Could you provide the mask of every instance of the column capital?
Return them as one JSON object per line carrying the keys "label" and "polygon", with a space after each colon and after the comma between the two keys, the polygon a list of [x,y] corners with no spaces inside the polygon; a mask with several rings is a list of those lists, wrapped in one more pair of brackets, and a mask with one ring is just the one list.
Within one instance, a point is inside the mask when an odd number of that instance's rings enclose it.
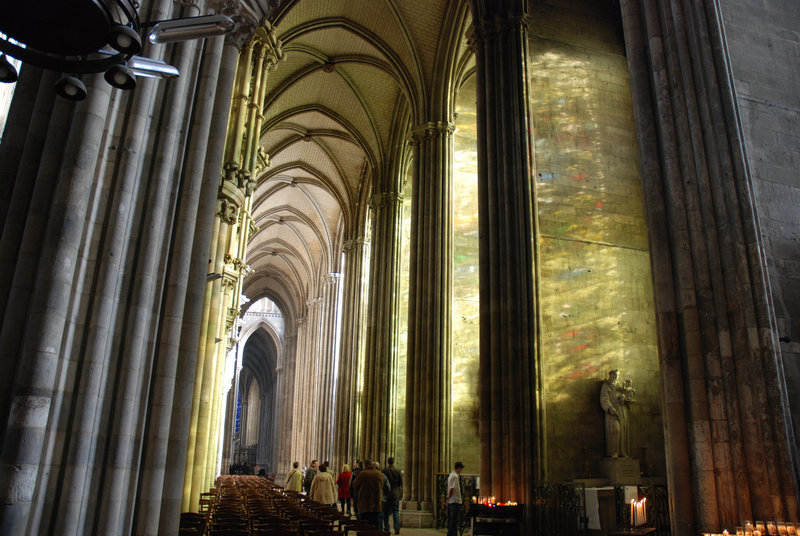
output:
{"label": "column capital", "polygon": [[378,192],[380,193],[373,194],[369,201],[369,205],[374,209],[383,207],[389,205],[394,205],[396,206],[402,204],[404,199],[403,195],[396,192]]}
{"label": "column capital", "polygon": [[448,136],[452,135],[455,129],[454,124],[449,121],[431,121],[414,126],[411,128],[408,134],[408,141],[414,144],[418,144],[425,140],[434,139],[444,136]]}
{"label": "column capital", "polygon": [[324,275],[323,278],[323,284],[328,285],[333,285],[339,282],[341,278],[341,273],[335,272],[331,272]]}
{"label": "column capital", "polygon": [[467,31],[467,42],[469,47],[475,52],[480,48],[485,41],[493,39],[505,34],[516,32],[526,32],[529,25],[530,17],[524,13],[519,14],[508,14],[501,16],[496,14],[490,18],[474,19]]}
{"label": "column capital", "polygon": [[254,39],[258,45],[258,56],[264,60],[264,67],[267,71],[271,71],[276,67],[278,62],[286,59],[282,46],[282,42],[278,37],[278,29],[268,21],[264,21],[260,28],[255,34]]}
{"label": "column capital", "polygon": [[258,27],[258,22],[250,12],[244,9],[242,0],[212,0],[208,6],[211,11],[230,17],[235,23],[234,29],[225,36],[226,43],[234,45],[241,51],[244,46],[251,46],[250,44],[246,44]]}
{"label": "column capital", "polygon": [[343,251],[345,254],[349,254],[353,252],[357,248],[363,247],[365,245],[366,241],[363,236],[349,240],[345,240],[343,244]]}
{"label": "column capital", "polygon": [[315,309],[319,309],[321,306],[323,299],[322,297],[313,297],[315,298],[310,298],[306,300],[306,305],[309,310],[310,311]]}

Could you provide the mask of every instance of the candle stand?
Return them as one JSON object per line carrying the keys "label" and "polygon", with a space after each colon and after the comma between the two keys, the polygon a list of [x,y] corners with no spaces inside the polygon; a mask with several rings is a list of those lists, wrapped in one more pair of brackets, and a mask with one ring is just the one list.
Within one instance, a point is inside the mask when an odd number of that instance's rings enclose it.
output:
{"label": "candle stand", "polygon": [[480,504],[471,504],[469,513],[472,523],[472,532],[473,536],[520,536],[520,520],[522,513],[522,506],[518,505],[512,506],[492,506]]}

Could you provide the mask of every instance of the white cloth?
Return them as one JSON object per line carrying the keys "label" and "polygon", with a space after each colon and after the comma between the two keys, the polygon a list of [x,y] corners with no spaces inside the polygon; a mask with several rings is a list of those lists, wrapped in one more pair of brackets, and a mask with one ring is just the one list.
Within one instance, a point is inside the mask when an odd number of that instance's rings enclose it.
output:
{"label": "white cloth", "polygon": [[639,501],[638,492],[638,486],[624,486],[624,503],[630,505],[632,501]]}
{"label": "white cloth", "polygon": [[599,508],[598,493],[597,489],[586,488],[585,493],[585,509],[588,520],[588,530],[602,530],[599,515]]}
{"label": "white cloth", "polygon": [[[447,484],[447,504],[461,504],[462,502],[460,483],[459,476],[454,470],[448,477]],[[450,492],[451,488],[454,490],[451,496]]]}

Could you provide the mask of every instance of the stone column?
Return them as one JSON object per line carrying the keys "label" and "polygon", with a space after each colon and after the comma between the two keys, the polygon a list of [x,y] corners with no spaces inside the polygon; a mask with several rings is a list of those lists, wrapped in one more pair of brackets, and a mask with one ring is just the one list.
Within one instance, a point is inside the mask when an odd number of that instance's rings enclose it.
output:
{"label": "stone column", "polygon": [[227,131],[222,180],[219,187],[219,221],[210,256],[215,273],[223,277],[210,283],[205,305],[205,333],[201,335],[201,349],[198,355],[197,378],[192,414],[196,435],[191,436],[187,460],[192,460],[186,477],[188,497],[184,497],[184,508],[190,508],[201,492],[212,483],[216,472],[222,407],[220,391],[223,370],[220,355],[224,350],[233,321],[238,314],[241,283],[246,267],[245,260],[246,242],[253,229],[249,215],[250,199],[255,187],[253,177],[258,141],[257,131],[261,116],[260,109],[268,74],[282,55],[279,41],[274,38],[274,27],[259,28],[239,4],[224,2],[220,12],[233,17],[238,23],[230,39],[241,47],[247,40],[239,59],[230,119]]}
{"label": "stone column", "polygon": [[297,352],[297,331],[284,334],[282,353],[279,357],[279,362],[276,373],[277,406],[276,413],[278,420],[277,428],[278,448],[277,456],[278,464],[275,473],[284,474],[291,470],[291,465],[294,460],[292,448],[295,429],[294,406],[294,393]]}
{"label": "stone column", "polygon": [[621,1],[636,120],[651,249],[664,399],[664,415],[672,530],[677,535],[719,530],[753,519],[796,519],[798,515],[794,443],[788,423],[785,388],[775,339],[774,314],[770,304],[751,181],[744,152],[718,3],[681,0]]}
{"label": "stone column", "polygon": [[398,303],[400,240],[401,223],[400,216],[403,197],[396,192],[382,192],[374,195],[371,201],[373,221],[372,240],[374,246],[371,252],[369,297],[368,301],[365,369],[362,406],[361,457],[376,460],[383,464],[389,456],[394,456],[394,427],[390,417],[397,414],[394,407],[396,383],[395,378],[398,355],[396,326]]}
{"label": "stone column", "polygon": [[[204,54],[204,68],[200,75],[198,94],[198,109],[189,138],[188,159],[184,175],[187,182],[176,218],[176,237],[171,254],[172,261],[167,277],[167,291],[164,308],[165,322],[157,347],[159,357],[154,373],[152,410],[149,418],[147,440],[144,447],[142,492],[139,501],[140,521],[136,527],[136,534],[158,534],[161,515],[169,521],[179,514],[185,459],[171,463],[177,447],[170,448],[170,443],[181,445],[185,456],[189,415],[180,413],[187,405],[181,397],[181,386],[194,377],[195,362],[181,364],[181,339],[187,331],[199,330],[199,315],[183,314],[190,297],[191,281],[200,281],[199,287],[204,289],[207,267],[202,261],[207,256],[211,217],[203,218],[200,208],[203,195],[216,194],[215,180],[205,181],[203,169],[207,158],[211,161],[210,169],[217,170],[221,164],[224,137],[214,133],[214,122],[226,121],[237,53],[235,49],[225,57],[223,37],[207,42]],[[198,241],[206,241],[202,255],[192,251]],[[161,534],[176,530],[171,525],[161,524]],[[194,335],[191,347],[196,356],[198,335]],[[165,500],[155,500],[163,492]],[[191,410],[191,393],[188,402]]]}
{"label": "stone column", "polygon": [[301,465],[305,462],[299,458],[305,456],[303,440],[303,434],[305,413],[308,404],[302,398],[305,393],[306,361],[306,354],[305,350],[306,344],[307,323],[308,317],[304,316],[297,319],[296,346],[294,368],[294,375],[286,377],[292,387],[291,394],[294,411],[290,414],[286,412],[286,418],[292,422],[292,439],[290,445],[292,461],[300,461]]}
{"label": "stone column", "polygon": [[535,269],[535,236],[533,206],[527,60],[528,42],[526,4],[523,0],[502,1],[474,0],[470,42],[476,55],[478,136],[478,183],[480,240],[480,386],[481,494],[517,500],[529,505],[534,482],[545,478],[540,373],[537,352]]}
{"label": "stone column", "polygon": [[45,157],[52,151],[65,155],[56,174],[51,176],[50,190],[36,192],[41,195],[54,196],[48,206],[48,226],[34,252],[38,262],[28,265],[27,270],[36,274],[31,286],[22,290],[31,293],[18,303],[12,293],[9,303],[23,311],[27,308],[26,317],[16,314],[4,319],[0,340],[16,342],[8,348],[18,348],[17,355],[3,355],[3,430],[0,454],[0,514],[5,530],[10,534],[28,534],[29,523],[38,524],[35,516],[31,517],[49,421],[52,415],[56,415],[59,386],[57,382],[64,363],[60,352],[68,322],[73,280],[77,267],[92,186],[105,121],[110,111],[110,88],[94,77],[87,87],[90,93],[86,100],[76,105],[67,105],[73,111],[65,146],[44,149]]}
{"label": "stone column", "polygon": [[[303,370],[299,371],[303,387],[304,426],[305,430],[303,443],[306,447],[307,456],[317,459],[321,456],[320,420],[322,416],[319,404],[323,380],[320,368],[321,361],[322,317],[322,309],[323,301],[322,297],[315,297],[307,300],[308,319],[306,326],[306,340],[305,351],[306,365]],[[320,464],[325,460],[319,460]]]}
{"label": "stone column", "polygon": [[337,319],[340,273],[330,273],[325,276],[323,283],[323,295],[321,305],[320,348],[319,363],[317,367],[317,372],[320,379],[320,385],[317,402],[318,412],[317,420],[318,454],[321,458],[320,463],[326,460],[331,460],[333,452],[333,404],[337,371],[334,365],[337,351],[336,346],[338,339],[336,324]]}
{"label": "stone column", "polygon": [[333,468],[338,471],[344,463],[351,464],[358,451],[359,439],[356,433],[360,416],[356,414],[357,370],[359,360],[361,315],[363,284],[362,286],[363,272],[364,238],[358,238],[345,241],[344,246],[345,263],[344,270],[342,316],[342,330],[340,344],[339,369],[336,377],[337,385],[336,390],[337,394],[335,411]]}
{"label": "stone column", "polygon": [[444,121],[433,121],[413,128],[410,137],[413,148],[413,195],[409,299],[408,362],[406,431],[404,488],[409,510],[419,510],[427,513],[417,523],[430,527],[427,512],[432,512],[436,472],[446,472],[450,461],[451,436],[450,391],[452,272],[452,177],[453,125]]}

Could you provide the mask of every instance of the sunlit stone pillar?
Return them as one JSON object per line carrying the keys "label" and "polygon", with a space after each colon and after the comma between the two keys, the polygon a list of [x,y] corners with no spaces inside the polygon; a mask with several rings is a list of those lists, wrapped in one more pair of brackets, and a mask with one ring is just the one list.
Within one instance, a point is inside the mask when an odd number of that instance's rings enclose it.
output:
{"label": "sunlit stone pillar", "polygon": [[364,238],[357,238],[345,241],[343,249],[345,258],[343,275],[342,320],[339,361],[339,365],[336,377],[336,405],[335,409],[333,469],[339,471],[344,463],[352,463],[358,449],[358,438],[357,434],[359,417],[356,413],[357,371],[358,366],[362,317],[361,313],[362,309]]}
{"label": "sunlit stone pillar", "polygon": [[651,249],[663,390],[668,479],[673,534],[682,535],[715,532],[755,519],[778,520],[798,518],[794,441],[787,417],[786,391],[775,338],[774,317],[767,286],[762,244],[748,167],[746,162],[718,2],[694,2],[687,0],[622,0],[621,5],[634,103]]}
{"label": "sunlit stone pillar", "polygon": [[[183,192],[176,224],[177,230],[167,280],[168,293],[164,305],[165,325],[156,348],[159,356],[154,374],[152,411],[150,416],[148,437],[143,453],[144,465],[142,489],[139,500],[141,516],[136,526],[136,534],[176,534],[175,520],[180,512],[187,442],[191,412],[191,397],[199,336],[202,300],[207,270],[203,262],[207,257],[213,224],[213,210],[203,210],[207,199],[214,200],[224,144],[224,134],[214,126],[223,128],[227,121],[230,96],[232,90],[238,50],[220,37],[206,44],[198,94],[200,106],[192,124],[185,175],[190,184]],[[186,354],[191,354],[193,359],[185,361]],[[157,500],[163,489],[163,500]]]}
{"label": "sunlit stone pillar", "polygon": [[322,314],[323,298],[319,296],[307,300],[308,318],[306,327],[305,368],[299,372],[301,383],[304,410],[303,423],[304,432],[303,443],[306,447],[307,464],[313,458],[318,459],[320,463],[324,461],[319,459],[323,454],[320,450],[320,424],[318,419],[323,419],[319,403],[323,380],[320,369]]}
{"label": "sunlit stone pillar", "polygon": [[522,0],[493,1],[474,0],[470,42],[476,55],[478,133],[478,181],[480,245],[480,391],[481,493],[529,504],[534,481],[544,478],[540,406],[540,381],[537,360],[534,264],[535,260],[535,235],[533,219],[527,56],[527,30],[526,3]]}
{"label": "sunlit stone pillar", "polygon": [[223,179],[219,185],[218,222],[210,254],[213,280],[208,283],[203,331],[198,359],[187,462],[185,508],[191,508],[201,492],[212,484],[216,473],[223,406],[220,393],[224,366],[223,356],[229,339],[228,334],[239,311],[241,281],[246,270],[246,243],[253,229],[249,213],[250,201],[256,183],[252,178],[258,163],[258,132],[263,117],[262,108],[268,74],[282,54],[280,41],[274,38],[274,29],[268,23],[259,28],[241,5],[225,3],[221,11],[240,22],[233,38],[240,46],[246,42],[239,59],[224,156]]}
{"label": "sunlit stone pillar", "polygon": [[305,455],[305,427],[308,423],[304,421],[309,404],[303,399],[306,394],[306,372],[308,368],[306,350],[308,323],[308,312],[296,320],[297,327],[294,372],[293,376],[287,376],[292,386],[291,394],[293,401],[292,403],[294,410],[291,414],[287,413],[286,418],[292,421],[292,428],[291,455],[292,461],[299,461],[302,465]]}
{"label": "sunlit stone pillar", "polygon": [[426,514],[432,511],[436,473],[446,471],[450,462],[451,432],[450,405],[450,388],[452,273],[452,177],[453,125],[444,121],[435,121],[417,126],[409,133],[414,152],[413,167],[413,197],[409,297],[408,360],[404,491],[406,495],[406,510],[426,512],[413,522],[426,527],[433,521]]}
{"label": "sunlit stone pillar", "polygon": [[317,401],[318,414],[316,420],[318,444],[318,454],[321,459],[320,463],[326,460],[330,461],[333,453],[333,401],[337,370],[335,366],[337,335],[337,318],[339,291],[339,286],[341,277],[340,273],[331,273],[326,275],[324,279],[321,306],[320,347],[319,362],[316,368],[316,372],[320,379]]}
{"label": "sunlit stone pillar", "polygon": [[392,416],[397,414],[394,406],[396,383],[395,378],[398,355],[396,322],[398,305],[398,286],[401,224],[400,215],[403,198],[396,192],[382,192],[374,194],[371,200],[373,221],[372,238],[373,247],[370,268],[370,281],[367,320],[366,352],[362,407],[362,427],[360,452],[362,458],[374,459],[384,464],[387,457],[395,455],[394,449]]}
{"label": "sunlit stone pillar", "polygon": [[276,372],[276,415],[278,420],[277,427],[277,460],[278,466],[273,470],[279,475],[284,475],[290,471],[292,462],[297,461],[292,458],[293,435],[295,430],[294,417],[294,389],[295,365],[297,357],[297,330],[290,332],[287,325],[284,332],[282,353],[278,358],[278,364]]}

